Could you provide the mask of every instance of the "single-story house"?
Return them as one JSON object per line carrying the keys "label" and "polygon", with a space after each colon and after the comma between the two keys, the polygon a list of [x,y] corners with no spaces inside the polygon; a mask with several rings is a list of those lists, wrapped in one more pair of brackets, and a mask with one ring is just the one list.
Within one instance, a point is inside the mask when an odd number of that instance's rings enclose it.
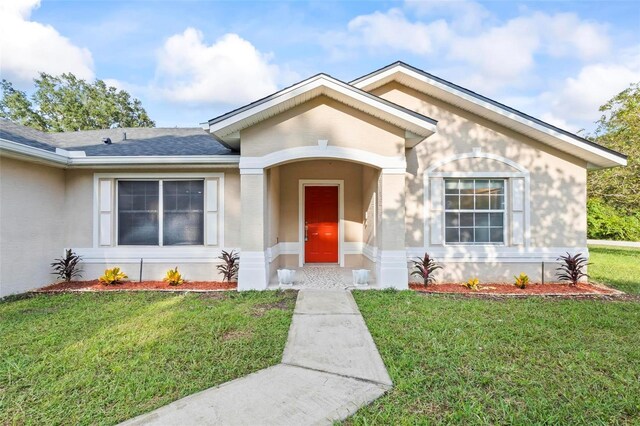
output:
{"label": "single-story house", "polygon": [[145,279],[160,279],[167,269],[177,266],[192,280],[219,279],[215,266],[222,249],[240,251],[239,289],[266,289],[279,268],[319,263],[370,269],[379,286],[405,289],[409,281],[409,260],[427,252],[445,267],[437,273],[440,281],[464,281],[475,275],[483,281],[510,281],[522,271],[539,281],[545,261],[546,281],[553,278],[556,257],[566,252],[586,252],[586,170],[626,165],[626,156],[399,61],[348,83],[322,73],[209,121],[200,128],[132,128],[44,134],[3,120],[0,130],[0,296],[26,291],[52,281],[49,263],[68,247],[84,257],[84,279],[96,279],[106,267],[119,266],[136,280],[142,258]]}

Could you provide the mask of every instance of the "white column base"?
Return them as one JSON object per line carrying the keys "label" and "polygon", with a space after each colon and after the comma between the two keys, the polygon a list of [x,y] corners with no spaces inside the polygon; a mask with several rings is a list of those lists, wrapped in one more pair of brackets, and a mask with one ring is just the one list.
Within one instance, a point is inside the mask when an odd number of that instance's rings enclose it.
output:
{"label": "white column base", "polygon": [[259,290],[266,290],[268,285],[268,269],[265,252],[259,251],[241,251],[238,276],[238,291]]}
{"label": "white column base", "polygon": [[409,277],[408,270],[407,255],[406,250],[378,250],[378,255],[376,265],[376,280],[378,285],[382,288],[391,288],[400,290],[404,290],[408,289],[408,283]]}

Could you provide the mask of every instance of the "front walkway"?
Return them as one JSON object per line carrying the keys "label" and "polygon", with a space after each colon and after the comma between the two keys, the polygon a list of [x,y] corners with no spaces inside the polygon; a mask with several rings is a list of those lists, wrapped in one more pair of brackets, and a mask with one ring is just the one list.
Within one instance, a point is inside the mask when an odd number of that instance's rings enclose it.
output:
{"label": "front walkway", "polygon": [[382,395],[391,388],[392,383],[371,336],[350,292],[343,290],[317,290],[307,289],[299,292],[288,339],[281,364],[263,370],[187,397],[149,413],[127,421],[123,425],[313,425],[329,424],[347,417]]}

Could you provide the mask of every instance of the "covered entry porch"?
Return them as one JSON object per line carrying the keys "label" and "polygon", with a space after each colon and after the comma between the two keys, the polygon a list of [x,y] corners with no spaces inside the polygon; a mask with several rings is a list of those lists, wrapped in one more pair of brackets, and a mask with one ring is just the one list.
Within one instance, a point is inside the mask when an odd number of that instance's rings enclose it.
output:
{"label": "covered entry porch", "polygon": [[241,168],[241,202],[242,208],[241,251],[239,281],[239,290],[274,288],[278,284],[277,269],[296,269],[296,288],[345,288],[352,285],[352,269],[365,269],[370,271],[369,287],[382,287],[407,288],[408,280],[407,258],[405,246],[405,163],[403,158],[385,158],[382,164],[342,157],[328,157],[326,150],[322,155],[295,159],[259,168]]}

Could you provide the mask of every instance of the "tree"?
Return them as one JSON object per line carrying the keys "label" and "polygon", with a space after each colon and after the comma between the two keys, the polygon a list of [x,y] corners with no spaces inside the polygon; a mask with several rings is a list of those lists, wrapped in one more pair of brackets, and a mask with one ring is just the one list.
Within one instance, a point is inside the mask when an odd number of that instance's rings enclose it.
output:
{"label": "tree", "polygon": [[628,155],[628,166],[620,167],[590,172],[588,176],[588,194],[590,199],[599,199],[626,215],[636,214],[640,213],[640,83],[634,83],[599,108],[603,114],[597,124],[595,141],[604,146]]}
{"label": "tree", "polygon": [[0,100],[0,116],[21,124],[45,131],[55,132],[100,129],[115,127],[152,127],[156,125],[149,117],[139,100],[131,97],[126,91],[117,89],[100,80],[90,83],[69,73],[54,76],[41,72],[39,78],[34,79],[35,90],[30,100],[24,92],[14,89],[11,83],[3,79],[1,84],[2,96]]}

